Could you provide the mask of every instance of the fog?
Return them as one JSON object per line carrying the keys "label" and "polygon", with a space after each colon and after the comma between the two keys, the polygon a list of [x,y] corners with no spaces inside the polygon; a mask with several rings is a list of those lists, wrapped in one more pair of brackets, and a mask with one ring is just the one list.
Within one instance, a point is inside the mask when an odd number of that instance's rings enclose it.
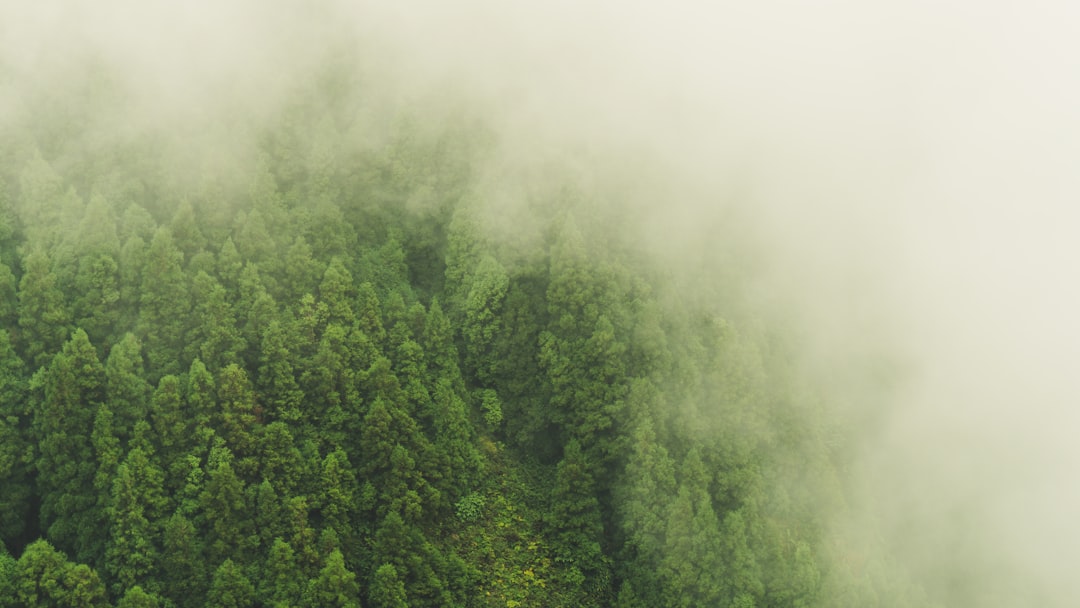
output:
{"label": "fog", "polygon": [[[1073,570],[1080,553],[1080,450],[1074,436],[1080,420],[1080,238],[1080,42],[1080,5],[1068,2],[881,2],[777,0],[707,3],[425,1],[308,3],[294,2],[166,3],[115,0],[95,3],[5,3],[0,13],[0,117],[17,116],[30,91],[46,90],[89,55],[124,68],[134,93],[114,122],[136,130],[207,126],[235,113],[268,113],[295,78],[343,48],[360,51],[382,100],[437,105],[441,95],[485,109],[498,141],[491,174],[512,174],[548,162],[563,163],[603,183],[627,182],[625,206],[642,245],[676,269],[738,246],[754,266],[745,273],[747,297],[768,317],[794,324],[803,336],[806,366],[855,424],[858,459],[852,470],[852,513],[834,524],[839,533],[871,534],[935,596],[954,606],[1075,606],[1080,592]],[[886,386],[869,377],[871,361],[886,361],[895,372]]]}

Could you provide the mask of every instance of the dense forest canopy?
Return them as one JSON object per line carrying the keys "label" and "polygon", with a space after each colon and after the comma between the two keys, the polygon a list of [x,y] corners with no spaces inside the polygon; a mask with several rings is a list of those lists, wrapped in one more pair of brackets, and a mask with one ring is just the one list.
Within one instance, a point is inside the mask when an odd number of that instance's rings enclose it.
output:
{"label": "dense forest canopy", "polygon": [[[283,1],[272,11],[242,1],[216,15],[131,5],[123,11],[39,10],[0,22],[0,608],[22,606],[365,606],[574,607],[1066,605],[1013,557],[980,527],[1021,510],[978,480],[949,489],[962,465],[920,485],[895,461],[868,459],[867,442],[910,456],[896,395],[937,405],[963,392],[912,396],[914,369],[873,317],[878,248],[853,263],[850,249],[806,246],[808,240],[907,217],[891,208],[847,212],[797,190],[816,172],[839,193],[875,176],[885,162],[913,171],[912,157],[865,154],[881,126],[862,111],[864,77],[831,99],[809,86],[790,113],[767,81],[725,72],[748,93],[703,85],[698,63],[662,65],[665,34],[640,45],[634,21],[650,14],[627,9],[625,24],[586,2],[574,20],[545,31],[537,11],[408,9]],[[656,24],[755,50],[729,25],[690,24],[686,7],[675,7]],[[834,136],[855,142],[832,166],[813,148]],[[839,101],[844,120],[809,121],[822,100]],[[854,287],[825,270],[840,259],[857,269]],[[924,475],[950,449],[919,446]],[[1015,482],[1032,459],[987,469]],[[937,346],[928,333],[956,336],[931,323],[910,337]],[[773,221],[784,238],[762,244],[762,225]],[[891,232],[873,229],[845,243],[859,246]],[[891,472],[867,491],[866,470]],[[418,39],[429,47],[422,60],[407,55]],[[596,18],[615,32],[596,42]],[[755,153],[781,168],[763,173]]]}

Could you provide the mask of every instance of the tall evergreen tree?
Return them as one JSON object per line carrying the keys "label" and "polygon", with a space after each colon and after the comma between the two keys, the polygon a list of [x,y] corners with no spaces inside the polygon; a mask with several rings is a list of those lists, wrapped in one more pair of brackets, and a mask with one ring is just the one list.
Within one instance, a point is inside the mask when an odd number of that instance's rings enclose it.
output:
{"label": "tall evergreen tree", "polygon": [[147,251],[139,298],[140,305],[138,326],[139,335],[143,337],[150,369],[149,381],[155,382],[164,374],[178,374],[181,370],[181,353],[183,348],[185,325],[191,306],[188,278],[182,270],[183,254],[177,248],[169,228],[162,227],[156,231]]}
{"label": "tall evergreen tree", "polygon": [[94,510],[95,501],[94,482],[97,467],[92,442],[86,431],[94,427],[94,416],[105,397],[105,372],[85,332],[77,329],[46,370],[34,377],[37,394],[33,408],[33,434],[37,441],[39,456],[36,464],[38,485],[41,492],[41,520],[50,538],[58,545],[73,552],[81,560],[94,561],[99,557],[85,537],[96,529]]}
{"label": "tall evergreen tree", "polygon": [[114,418],[113,429],[117,436],[125,440],[131,437],[136,421],[146,419],[152,387],[146,382],[140,342],[133,334],[127,333],[122,340],[111,348],[105,363],[106,398]]}
{"label": "tall evergreen tree", "polygon": [[16,355],[7,331],[0,329],[0,539],[11,539],[21,536],[31,518],[30,513],[32,506],[32,472],[34,454],[30,435],[27,428],[29,420],[28,387],[22,360]]}
{"label": "tall evergreen tree", "polygon": [[254,587],[241,568],[230,559],[226,559],[215,571],[205,604],[207,608],[248,608],[255,605],[255,592]]}
{"label": "tall evergreen tree", "polygon": [[162,547],[160,559],[160,578],[162,595],[180,608],[193,608],[203,605],[206,591],[207,572],[201,553],[201,543],[196,529],[190,520],[180,514],[174,514],[165,522],[162,537]]}
{"label": "tall evergreen tree", "polygon": [[51,268],[51,261],[44,251],[34,250],[23,259],[24,271],[18,288],[18,303],[19,327],[24,359],[35,369],[47,364],[53,355],[58,352],[71,331],[71,313],[57,284],[57,279]]}
{"label": "tall evergreen tree", "polygon": [[335,549],[327,556],[325,564],[320,571],[318,577],[310,581],[300,606],[307,608],[360,608],[359,598],[360,591],[355,574],[345,567],[343,555],[340,551]]}

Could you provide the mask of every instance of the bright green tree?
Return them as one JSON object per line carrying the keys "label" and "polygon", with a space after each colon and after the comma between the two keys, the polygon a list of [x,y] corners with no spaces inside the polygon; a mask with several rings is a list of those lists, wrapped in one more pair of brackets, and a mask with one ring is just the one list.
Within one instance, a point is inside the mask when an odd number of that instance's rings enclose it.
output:
{"label": "bright green tree", "polygon": [[53,355],[61,348],[71,331],[71,313],[57,284],[57,279],[51,268],[51,261],[44,251],[34,250],[23,258],[23,272],[18,291],[18,322],[24,359],[35,369],[47,364]]}
{"label": "bright green tree", "polygon": [[135,586],[128,589],[117,604],[117,608],[160,608],[161,602],[155,594],[145,592],[140,586]]}
{"label": "bright green tree", "polygon": [[84,564],[76,564],[69,561],[46,540],[37,540],[26,547],[16,566],[16,597],[19,605],[47,608],[104,608],[108,606],[105,588],[96,572]]}
{"label": "bright green tree", "polygon": [[255,591],[253,585],[244,573],[242,568],[230,559],[226,559],[216,570],[213,576],[209,591],[207,595],[206,608],[247,608],[255,605]]}
{"label": "bright green tree", "polygon": [[301,606],[308,608],[360,608],[360,591],[355,574],[345,567],[343,555],[340,551],[335,549],[327,557],[324,565],[319,572],[318,577],[309,582],[308,587],[304,594]]}
{"label": "bright green tree", "polygon": [[140,305],[138,325],[139,335],[143,337],[150,373],[149,378],[153,383],[164,374],[176,374],[182,371],[181,356],[184,344],[185,325],[191,308],[191,295],[188,278],[182,269],[183,254],[178,250],[169,228],[162,227],[156,231],[147,251],[139,298]]}
{"label": "bright green tree", "polygon": [[373,608],[408,608],[409,604],[404,584],[395,567],[388,563],[380,566],[375,572],[368,595],[369,599],[369,605]]}
{"label": "bright green tree", "polygon": [[259,598],[264,606],[285,608],[291,606],[298,606],[306,585],[297,574],[297,565],[294,552],[289,543],[281,538],[275,538],[272,544],[259,581]]}
{"label": "bright green tree", "polygon": [[125,441],[130,438],[136,421],[146,419],[152,388],[146,381],[142,356],[142,344],[135,335],[128,333],[119,342],[112,346],[105,364],[106,398],[113,415],[113,429],[117,436]]}
{"label": "bright green tree", "polygon": [[244,483],[237,477],[232,465],[232,457],[227,448],[222,447],[212,450],[205,487],[199,497],[202,514],[206,527],[202,536],[205,540],[208,555],[212,560],[221,559],[237,555],[249,546],[252,522],[248,515],[245,497]]}

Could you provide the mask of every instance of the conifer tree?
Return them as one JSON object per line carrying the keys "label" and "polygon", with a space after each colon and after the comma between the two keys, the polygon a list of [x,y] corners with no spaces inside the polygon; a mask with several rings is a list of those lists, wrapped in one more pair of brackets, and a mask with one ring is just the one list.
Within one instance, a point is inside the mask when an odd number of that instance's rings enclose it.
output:
{"label": "conifer tree", "polygon": [[197,531],[191,521],[178,513],[173,515],[165,522],[162,537],[162,548],[160,560],[160,577],[162,595],[181,608],[193,608],[201,606],[206,592],[206,572],[201,552],[201,544]]}
{"label": "conifer tree", "polygon": [[147,251],[139,298],[140,305],[138,327],[139,335],[143,337],[150,371],[149,380],[155,383],[162,375],[179,373],[182,369],[180,365],[186,322],[191,306],[188,278],[182,270],[183,255],[176,247],[170,231],[164,226],[156,231]]}
{"label": "conifer tree", "polygon": [[137,585],[128,589],[118,603],[116,608],[158,608],[162,605],[159,599],[155,594],[145,592],[141,587]]}
{"label": "conifer tree", "polygon": [[247,518],[244,484],[237,476],[232,465],[232,456],[225,447],[213,449],[205,486],[199,497],[202,516],[206,524],[204,536],[208,555],[212,560],[223,559],[249,547],[251,520]]}
{"label": "conifer tree", "polygon": [[369,605],[373,608],[408,608],[409,605],[404,585],[393,564],[383,564],[375,572],[369,593]]}
{"label": "conifer tree", "polygon": [[270,417],[289,424],[296,424],[301,420],[302,406],[304,395],[296,380],[291,349],[287,345],[287,336],[280,321],[274,319],[267,326],[262,335],[258,372],[256,382]]}
{"label": "conifer tree", "polygon": [[557,556],[567,567],[571,580],[578,577],[584,593],[595,593],[610,575],[600,542],[603,534],[603,525],[593,477],[590,472],[591,468],[576,440],[571,440],[565,447],[563,458],[557,468],[555,484],[552,490],[552,502],[548,521],[557,542]]}
{"label": "conifer tree", "polygon": [[61,347],[71,331],[71,313],[57,284],[57,279],[51,267],[51,261],[44,251],[34,250],[23,259],[24,271],[18,288],[18,322],[24,359],[35,369],[47,364],[51,358]]}
{"label": "conifer tree", "polygon": [[33,407],[33,434],[37,441],[39,453],[37,462],[38,486],[42,494],[41,521],[51,539],[65,549],[72,550],[79,559],[94,560],[100,558],[92,543],[86,541],[86,535],[96,529],[94,510],[97,494],[93,491],[97,464],[92,443],[86,429],[93,429],[95,414],[105,398],[105,373],[95,350],[82,330],[76,330],[46,370],[34,379],[38,394]]}
{"label": "conifer tree", "polygon": [[359,598],[360,591],[355,574],[345,567],[343,555],[339,550],[335,549],[327,556],[325,564],[320,571],[318,576],[310,582],[305,592],[301,606],[308,608],[360,608]]}
{"label": "conifer tree", "polygon": [[298,576],[296,558],[293,550],[289,543],[281,538],[275,538],[272,544],[264,566],[262,575],[259,583],[260,587],[259,596],[263,605],[276,608],[280,607],[297,606],[306,587],[306,581]]}
{"label": "conifer tree", "polygon": [[217,430],[236,459],[234,464],[237,474],[246,480],[252,480],[258,467],[257,456],[257,437],[260,409],[256,403],[254,393],[244,369],[235,364],[230,364],[221,371],[217,385],[217,391],[220,408],[215,421]]}
{"label": "conifer tree", "polygon": [[253,585],[245,575],[242,568],[229,559],[225,559],[215,572],[207,595],[206,608],[248,608],[255,605],[255,591]]}
{"label": "conifer tree", "polygon": [[27,427],[29,408],[27,392],[28,388],[22,360],[16,355],[6,330],[0,329],[0,539],[15,538],[22,534],[30,517],[32,494],[31,472],[33,465],[33,451]]}
{"label": "conifer tree", "polygon": [[157,551],[152,540],[153,536],[151,524],[146,517],[145,508],[146,499],[140,496],[142,489],[138,484],[139,480],[129,465],[130,457],[118,468],[112,491],[112,507],[110,511],[111,529],[110,540],[106,552],[106,564],[118,595],[120,591],[138,585],[154,584]]}
{"label": "conifer tree", "polygon": [[113,345],[105,362],[106,398],[113,415],[113,432],[124,441],[131,437],[136,421],[146,419],[152,388],[144,379],[145,375],[140,342],[133,334],[127,333],[117,344]]}

